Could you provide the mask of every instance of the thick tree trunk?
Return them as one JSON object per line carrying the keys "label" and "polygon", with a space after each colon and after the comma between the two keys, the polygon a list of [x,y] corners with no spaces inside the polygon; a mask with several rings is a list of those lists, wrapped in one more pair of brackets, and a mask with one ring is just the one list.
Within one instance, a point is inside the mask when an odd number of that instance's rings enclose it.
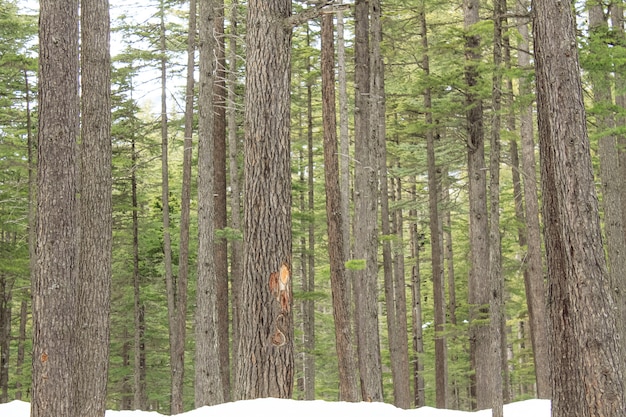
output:
{"label": "thick tree trunk", "polygon": [[[520,132],[522,151],[522,158],[523,190],[525,209],[526,240],[527,252],[525,258],[524,276],[526,295],[529,313],[530,331],[534,359],[538,398],[551,398],[551,365],[548,349],[549,344],[547,324],[546,296],[544,278],[543,256],[541,246],[541,230],[539,218],[539,200],[537,186],[535,148],[533,128],[533,107],[531,103],[522,108],[520,119]],[[521,68],[530,69],[531,65],[529,50],[529,39],[528,22],[525,20],[517,22],[520,39],[518,46],[518,63]],[[520,81],[520,95],[532,94],[532,87],[523,77]],[[518,2],[518,10],[519,14],[527,13],[527,8]]]}
{"label": "thick tree trunk", "polygon": [[245,123],[244,266],[242,288],[241,336],[238,351],[239,360],[236,378],[235,399],[246,399],[270,396],[288,398],[292,396],[294,367],[291,265],[291,181],[290,158],[290,84],[291,28],[286,27],[291,11],[291,0],[253,0],[248,3],[247,59]]}
{"label": "thick tree trunk", "polygon": [[595,191],[577,51],[575,18],[569,3],[563,5],[557,0],[534,1],[533,26],[543,198],[543,209],[549,283],[550,343],[553,383],[552,417],[569,416],[623,416],[626,405],[624,397],[623,360],[620,354],[616,308],[603,250],[600,226],[598,202]]}
{"label": "thick tree trunk", "polygon": [[356,308],[357,349],[361,382],[361,392],[363,401],[383,401],[382,382],[382,371],[378,323],[378,266],[377,253],[378,239],[377,220],[378,186],[378,162],[376,156],[377,143],[373,143],[370,128],[370,104],[369,95],[370,91],[369,32],[369,0],[357,0],[355,5],[355,158],[357,162],[355,169],[355,211],[354,222],[355,244],[354,257],[365,262],[364,268],[355,272],[354,277],[355,302]]}
{"label": "thick tree trunk", "polygon": [[198,272],[196,298],[195,328],[196,340],[195,363],[195,407],[222,403],[224,399],[220,368],[221,361],[219,347],[220,343],[218,329],[217,302],[226,303],[225,299],[218,299],[216,293],[216,279],[214,241],[215,237],[214,228],[215,203],[214,190],[214,106],[213,99],[216,61],[215,56],[215,40],[214,35],[215,3],[211,0],[200,2],[199,13],[199,47],[200,53],[198,115],[198,134],[199,140],[198,163]]}
{"label": "thick tree trunk", "polygon": [[[472,378],[472,395],[475,399],[477,409],[491,408],[491,397],[494,390],[491,379],[492,365],[490,325],[488,325],[490,296],[489,265],[489,242],[485,232],[488,228],[485,153],[484,155],[483,106],[477,87],[479,75],[476,66],[480,58],[480,37],[475,34],[467,34],[466,39],[466,64],[465,75],[467,86],[466,99],[467,109],[467,134],[470,228],[470,258],[471,266],[468,285],[468,299],[470,310],[470,355],[474,374]],[[479,0],[464,0],[464,28],[469,31],[479,20]]]}
{"label": "thick tree trunk", "polygon": [[81,125],[81,148],[80,231],[79,280],[77,290],[77,314],[76,355],[74,359],[77,375],[75,410],[76,415],[97,417],[104,414],[106,407],[106,397],[108,377],[110,324],[109,320],[112,266],[112,197],[111,92],[109,10],[108,0],[83,0],[80,5],[81,15],[81,102],[82,106]]}
{"label": "thick tree trunk", "polygon": [[345,261],[343,235],[343,219],[341,209],[342,204],[339,180],[339,168],[335,100],[335,70],[333,16],[327,13],[322,16],[321,28],[322,32],[322,57],[321,61],[324,139],[324,167],[326,191],[326,208],[328,228],[328,241],[331,276],[331,285],[333,304],[333,313],[335,328],[335,337],[339,374],[339,400],[344,401],[358,401],[358,387],[354,371],[356,366],[353,348],[350,321],[350,307],[345,276]]}
{"label": "thick tree trunk", "polygon": [[39,31],[39,124],[38,135],[37,244],[36,250],[37,266],[32,281],[33,313],[32,388],[31,417],[73,416],[76,396],[75,351],[73,344],[77,319],[78,260],[80,231],[79,226],[77,140],[79,136],[79,112],[78,1],[61,2],[42,0],[40,4]]}

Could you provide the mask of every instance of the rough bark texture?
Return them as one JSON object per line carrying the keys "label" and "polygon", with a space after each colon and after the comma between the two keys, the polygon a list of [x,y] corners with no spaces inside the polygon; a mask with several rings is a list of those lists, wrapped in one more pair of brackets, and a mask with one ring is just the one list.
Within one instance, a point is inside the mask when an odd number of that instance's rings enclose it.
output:
{"label": "rough bark texture", "polygon": [[213,0],[203,0],[199,6],[199,66],[198,131],[199,144],[198,155],[198,271],[196,298],[195,328],[196,340],[195,363],[195,407],[222,403],[224,398],[220,369],[218,322],[217,310],[216,281],[214,242],[215,235],[214,230],[215,201],[214,192],[214,171],[213,167],[214,155],[214,115],[213,94],[215,71],[214,4]]}
{"label": "rough bark texture", "polygon": [[[411,286],[412,298],[411,302],[412,310],[412,330],[413,364],[414,402],[415,407],[418,408],[426,405],[425,392],[425,383],[423,375],[424,369],[424,361],[422,360],[424,352],[423,333],[423,326],[421,300],[421,279],[419,267],[419,253],[423,244],[423,240],[418,232],[417,223],[413,222],[410,227],[411,250],[413,261],[413,265],[411,277]],[[416,197],[417,194],[416,189],[415,178],[413,178],[411,188],[411,195],[414,206],[417,202]],[[417,211],[413,208],[409,214],[411,218],[417,218]]]}
{"label": "rough bark texture", "polygon": [[369,0],[357,0],[355,4],[355,155],[356,160],[354,189],[355,195],[355,204],[354,227],[355,242],[354,257],[365,262],[364,268],[354,272],[354,283],[356,314],[357,342],[362,400],[367,401],[383,401],[382,376],[378,321],[378,296],[377,257],[378,235],[377,221],[378,179],[377,143],[372,143],[369,114],[370,110],[369,41]]}
{"label": "rough bark texture", "polygon": [[[215,0],[215,28],[214,32],[216,57],[217,55],[214,89],[214,153],[213,157],[215,186],[215,211],[214,224],[215,230],[223,230],[227,225],[227,212],[226,143],[226,83],[224,23],[224,0]],[[215,238],[215,259],[216,289],[217,299],[222,300],[217,306],[218,344],[219,344],[221,377],[224,393],[224,401],[230,401],[230,348],[229,325],[229,287],[227,241],[226,237]]]}
{"label": "rough bark texture", "polygon": [[[447,374],[446,351],[446,339],[443,333],[445,329],[446,311],[442,246],[442,237],[440,233],[441,219],[439,212],[439,189],[440,177],[435,157],[435,137],[432,110],[431,90],[427,87],[424,91],[423,103],[425,111],[425,122],[430,128],[426,131],[427,153],[429,208],[429,224],[431,248],[431,263],[432,267],[435,335],[435,369],[436,403],[437,408],[446,408],[447,396]],[[422,68],[426,76],[430,75],[426,14],[424,8],[419,13],[423,54],[422,61]]]}
{"label": "rough bark texture", "polygon": [[562,3],[557,0],[534,1],[533,28],[537,87],[538,117],[543,195],[543,206],[549,285],[550,347],[553,381],[552,417],[623,416],[626,405],[624,400],[623,359],[620,354],[614,302],[602,245],[597,199],[595,191],[577,51],[575,19],[569,3]]}
{"label": "rough bark texture", "polygon": [[20,322],[19,327],[17,352],[15,376],[16,380],[15,387],[15,400],[22,400],[22,377],[25,357],[26,330],[28,318],[28,303],[26,300],[22,300],[20,310]]}
{"label": "rough bark texture", "polygon": [[336,118],[335,97],[334,35],[332,14],[327,13],[322,16],[321,27],[322,31],[321,48],[322,57],[321,61],[324,139],[324,165],[326,192],[326,209],[328,229],[328,240],[331,277],[331,284],[335,330],[335,337],[339,374],[339,401],[358,401],[358,388],[355,371],[356,365],[352,341],[350,318],[350,307],[346,282],[344,261],[343,220],[341,209],[341,195],[339,181],[339,165]]}
{"label": "rough bark texture", "polygon": [[[477,409],[491,408],[491,395],[494,389],[491,378],[491,345],[490,328],[488,324],[490,295],[489,266],[489,252],[488,237],[485,232],[488,228],[485,154],[484,149],[483,106],[477,91],[479,76],[476,66],[480,58],[479,48],[481,39],[475,34],[467,34],[466,39],[466,65],[465,76],[468,89],[466,93],[467,117],[467,136],[470,228],[470,258],[471,266],[468,285],[468,298],[470,309],[470,352],[472,368],[475,372],[472,383],[472,395],[475,399]],[[464,26],[467,31],[479,21],[479,0],[464,0]]]}
{"label": "rough bark texture", "polygon": [[[549,358],[546,300],[546,293],[544,281],[543,257],[541,247],[541,231],[539,217],[539,200],[538,196],[533,121],[533,106],[530,102],[522,108],[520,118],[520,132],[522,151],[523,192],[525,209],[526,241],[527,250],[525,258],[524,275],[526,295],[529,313],[530,331],[534,359],[538,398],[551,398],[551,366]],[[531,69],[528,22],[526,19],[519,19],[517,25],[520,35],[518,47],[518,65],[525,69]],[[520,82],[520,94],[524,96],[532,93],[532,88],[528,79],[522,78]],[[518,2],[518,14],[527,13],[527,7]]]}
{"label": "rough bark texture", "polygon": [[80,227],[81,231],[79,271],[80,277],[77,289],[77,313],[76,356],[74,360],[77,367],[76,415],[93,417],[103,415],[105,411],[109,356],[109,319],[111,287],[112,237],[112,199],[111,96],[109,9],[108,0],[83,0],[80,7],[81,13],[81,141],[82,145],[81,154]]}
{"label": "rough bark texture", "polygon": [[248,3],[247,59],[245,125],[244,260],[242,291],[241,336],[238,349],[238,365],[234,395],[235,399],[266,397],[290,398],[292,394],[294,369],[291,264],[291,182],[290,159],[290,82],[291,28],[285,20],[291,15],[291,0],[253,0]]}
{"label": "rough bark texture", "polygon": [[76,384],[74,340],[75,336],[78,275],[79,231],[77,152],[77,141],[79,134],[79,111],[78,80],[79,68],[78,45],[78,1],[61,2],[45,0],[40,2],[39,38],[39,115],[38,148],[39,153],[37,207],[37,267],[32,280],[33,312],[33,355],[31,413],[32,417],[73,416]]}

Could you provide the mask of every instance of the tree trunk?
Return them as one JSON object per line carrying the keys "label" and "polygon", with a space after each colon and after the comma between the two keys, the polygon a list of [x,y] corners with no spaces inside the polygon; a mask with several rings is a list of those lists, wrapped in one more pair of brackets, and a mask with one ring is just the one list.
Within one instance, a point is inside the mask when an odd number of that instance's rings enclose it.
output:
{"label": "tree trunk", "polygon": [[97,417],[104,414],[106,407],[106,397],[108,377],[110,324],[109,320],[112,267],[112,179],[111,110],[111,78],[109,6],[108,0],[83,0],[80,5],[81,17],[81,119],[81,178],[79,208],[80,212],[80,231],[79,278],[77,290],[77,325],[75,338],[76,356],[73,360],[76,367],[77,377],[75,411],[76,415]]}
{"label": "tree trunk", "polygon": [[27,300],[22,300],[20,311],[20,320],[18,340],[15,377],[16,375],[15,394],[15,400],[22,400],[22,379],[25,354],[26,329],[28,318],[28,304]]}
{"label": "tree trunk", "polygon": [[556,0],[534,2],[533,25],[543,197],[543,209],[549,283],[550,350],[553,367],[552,417],[569,416],[623,416],[626,406],[624,398],[623,359],[620,354],[614,301],[602,246],[598,204],[595,191],[577,51],[575,18],[569,4],[563,5]]}
{"label": "tree trunk", "polygon": [[[414,363],[413,371],[414,393],[414,402],[416,408],[422,407],[426,405],[425,393],[424,368],[423,353],[424,355],[423,330],[423,326],[421,302],[421,280],[419,266],[419,253],[423,245],[423,236],[420,236],[417,227],[417,220],[413,220],[410,229],[411,248],[413,263],[411,282],[412,296],[412,331]],[[417,196],[415,178],[412,178],[411,195],[414,207],[417,202]],[[411,218],[417,219],[417,210],[412,209],[409,214]]]}
{"label": "tree trunk", "polygon": [[293,334],[291,264],[291,181],[290,158],[290,87],[291,29],[284,27],[291,12],[291,0],[253,0],[248,3],[247,59],[245,125],[244,264],[242,291],[241,337],[238,352],[239,359],[234,399],[245,399],[268,397],[290,398],[293,390]]}
{"label": "tree trunk", "polygon": [[[465,36],[466,42],[465,57],[466,61],[465,76],[468,89],[466,93],[467,117],[467,132],[470,229],[470,271],[468,285],[468,299],[470,310],[470,355],[474,374],[472,378],[472,395],[475,399],[477,409],[491,408],[491,397],[495,387],[492,386],[491,373],[492,358],[490,353],[491,345],[490,326],[488,325],[490,296],[489,263],[489,243],[485,232],[488,227],[485,156],[484,149],[483,107],[477,86],[480,76],[476,67],[480,57],[480,37],[474,33]],[[469,30],[479,22],[479,0],[464,0],[464,30]]]}
{"label": "tree trunk", "polygon": [[[425,87],[423,102],[425,113],[425,124],[430,127],[426,130],[428,177],[429,211],[429,222],[431,249],[431,263],[432,267],[435,335],[435,372],[436,408],[446,408],[447,402],[447,384],[446,339],[444,335],[446,315],[445,293],[442,248],[440,229],[439,198],[439,185],[440,177],[435,158],[435,140],[430,87]],[[426,17],[425,7],[422,2],[419,14],[423,54],[422,59],[422,69],[426,77],[430,77],[429,56]]]}
{"label": "tree trunk", "polygon": [[321,26],[322,34],[321,43],[322,104],[324,135],[324,165],[326,196],[326,207],[328,230],[328,241],[331,276],[331,287],[333,303],[333,313],[335,328],[335,337],[339,374],[339,401],[358,402],[358,387],[354,371],[356,367],[352,341],[350,321],[350,307],[345,276],[345,260],[343,234],[342,197],[339,182],[339,168],[335,100],[335,71],[333,15],[325,12],[322,17]]}
{"label": "tree trunk", "polygon": [[[12,285],[7,285],[7,280],[3,274],[0,278],[0,403],[8,403],[9,373],[10,344],[11,334],[11,311]],[[4,244],[6,242],[1,242],[0,244]]]}
{"label": "tree trunk", "polygon": [[78,79],[79,70],[78,43],[78,1],[61,2],[42,0],[40,4],[39,31],[39,122],[38,137],[37,242],[36,252],[37,266],[32,281],[33,311],[33,352],[31,417],[56,416],[73,416],[76,397],[75,348],[74,341],[77,316],[78,255],[80,246],[79,209],[77,198],[78,182],[77,140],[79,136],[79,110]]}
{"label": "tree trunk", "polygon": [[[231,227],[236,231],[241,231],[241,216],[240,187],[240,176],[238,159],[237,110],[236,96],[235,92],[237,83],[237,25],[238,17],[237,10],[238,4],[237,0],[231,0],[230,27],[229,47],[228,93],[227,121],[228,127],[229,167],[229,180],[231,195],[230,203],[231,207]],[[231,244],[231,263],[232,325],[232,341],[233,351],[236,352],[239,341],[239,328],[241,305],[240,299],[242,260],[242,243],[240,238],[235,238]],[[233,355],[233,365],[236,370],[237,356]]]}
{"label": "tree trunk", "polygon": [[370,104],[369,95],[370,91],[369,32],[369,0],[357,0],[355,5],[355,158],[357,162],[355,169],[355,215],[354,219],[355,241],[354,257],[365,263],[363,269],[355,271],[354,278],[357,338],[357,349],[361,382],[361,394],[364,401],[383,401],[382,382],[382,374],[378,322],[378,309],[377,244],[378,240],[377,215],[378,190],[377,185],[378,162],[376,156],[377,143],[373,143],[370,128]]}
{"label": "tree trunk", "polygon": [[[601,108],[597,117],[597,122],[600,136],[598,140],[598,152],[600,160],[600,173],[605,236],[609,276],[615,299],[623,299],[626,289],[626,282],[622,273],[626,270],[626,238],[622,215],[621,191],[623,178],[620,174],[618,144],[616,135],[605,131],[615,131],[616,123],[611,108],[613,104],[612,91],[612,68],[607,65],[590,70],[594,102]],[[589,16],[590,42],[590,52],[596,56],[606,56],[610,53],[605,36],[609,28],[605,16],[603,4],[595,0],[589,0],[587,4]],[[626,337],[626,303],[620,301],[618,311],[618,325],[621,341]],[[622,356],[626,361],[626,356],[622,352]]]}
{"label": "tree trunk", "polygon": [[217,298],[216,291],[215,249],[214,242],[215,237],[214,228],[215,203],[214,190],[214,105],[213,100],[216,62],[215,55],[214,21],[215,17],[215,3],[211,0],[200,2],[199,13],[199,45],[200,53],[198,115],[198,135],[199,139],[198,164],[198,274],[196,297],[195,329],[196,339],[195,364],[195,408],[223,403],[224,397],[220,368],[220,347],[217,302],[226,302],[226,300]]}
{"label": "tree trunk", "polygon": [[[551,398],[551,363],[548,350],[549,343],[547,324],[546,295],[544,281],[544,271],[541,246],[541,230],[539,218],[539,202],[537,186],[535,150],[533,127],[533,107],[531,102],[521,109],[520,124],[520,132],[522,151],[523,193],[524,197],[527,252],[525,258],[524,276],[526,295],[529,313],[530,331],[536,377],[538,398]],[[527,20],[517,22],[520,35],[520,42],[518,46],[518,63],[521,68],[530,69],[531,64],[529,50],[529,34]],[[529,82],[524,77],[520,81],[520,92],[521,96],[533,93]],[[527,8],[518,2],[518,10],[519,14],[527,13]]]}
{"label": "tree trunk", "polygon": [[[214,7],[215,13],[215,49],[217,58],[214,87],[214,153],[213,157],[215,186],[215,230],[223,230],[227,225],[227,211],[226,144],[226,72],[224,28],[224,0],[217,0]],[[227,237],[215,237],[215,266],[217,299],[222,300],[217,306],[218,343],[220,355],[220,368],[223,391],[224,401],[230,401],[230,348],[229,325],[229,298]]]}

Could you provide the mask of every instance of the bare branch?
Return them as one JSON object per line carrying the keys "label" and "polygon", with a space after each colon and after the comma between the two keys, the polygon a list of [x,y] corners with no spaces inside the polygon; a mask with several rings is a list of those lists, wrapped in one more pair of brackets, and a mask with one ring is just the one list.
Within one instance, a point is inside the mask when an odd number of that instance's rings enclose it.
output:
{"label": "bare branch", "polygon": [[310,2],[311,6],[301,12],[291,16],[285,20],[285,29],[290,30],[312,19],[317,17],[322,13],[329,11],[329,6],[334,6],[330,9],[333,11],[342,10],[350,6],[343,4],[337,4],[332,0],[321,0],[316,2]]}

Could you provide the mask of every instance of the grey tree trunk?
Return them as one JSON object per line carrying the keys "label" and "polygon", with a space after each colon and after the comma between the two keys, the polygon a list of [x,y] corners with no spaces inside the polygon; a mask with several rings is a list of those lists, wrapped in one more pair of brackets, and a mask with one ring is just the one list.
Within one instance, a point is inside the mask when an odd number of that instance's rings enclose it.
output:
{"label": "grey tree trunk", "polygon": [[[543,198],[543,206],[549,285],[550,348],[553,380],[552,417],[573,416],[623,416],[626,409],[623,376],[623,359],[620,353],[616,308],[602,244],[598,203],[595,190],[577,50],[575,18],[569,4],[563,5],[556,0],[534,1],[533,26]],[[553,70],[558,65],[560,71]]]}
{"label": "grey tree trunk", "polygon": [[291,0],[253,0],[248,2],[247,37],[247,58],[245,124],[244,260],[243,280],[241,292],[242,298],[241,331],[238,349],[238,365],[233,399],[246,399],[264,397],[290,398],[292,394],[294,368],[291,263],[291,181],[290,158],[290,88],[291,28],[286,28],[291,11]]}
{"label": "grey tree trunk", "polygon": [[[535,148],[533,128],[533,107],[531,102],[521,109],[520,122],[520,132],[522,151],[522,158],[523,190],[525,210],[526,240],[527,249],[524,273],[526,295],[529,312],[530,332],[534,359],[538,398],[551,398],[551,365],[548,349],[549,344],[548,340],[546,294],[544,279],[543,257],[541,247],[541,231],[539,217],[539,201],[537,183]],[[528,22],[520,19],[516,22],[520,35],[518,47],[518,63],[521,68],[531,69]],[[520,92],[522,96],[532,94],[532,86],[523,77],[520,81]],[[518,9],[519,14],[527,13],[527,8],[522,4],[518,2]]]}
{"label": "grey tree trunk", "polygon": [[76,415],[97,417],[105,414],[109,356],[109,320],[112,266],[112,197],[111,92],[111,77],[109,6],[108,0],[83,0],[80,5],[81,17],[81,143],[80,230],[79,280],[77,290],[76,356],[74,360],[77,372],[75,410]]}
{"label": "grey tree trunk", "polygon": [[[214,244],[215,239],[214,226],[215,205],[214,188],[214,106],[213,99],[216,63],[214,30],[215,4],[212,0],[205,0],[200,3],[199,12],[199,62],[198,135],[199,139],[198,162],[198,273],[197,281],[195,324],[196,343],[195,360],[195,407],[223,403],[224,393],[221,379],[219,341],[217,308],[215,259]],[[221,298],[218,302],[226,302]]]}

